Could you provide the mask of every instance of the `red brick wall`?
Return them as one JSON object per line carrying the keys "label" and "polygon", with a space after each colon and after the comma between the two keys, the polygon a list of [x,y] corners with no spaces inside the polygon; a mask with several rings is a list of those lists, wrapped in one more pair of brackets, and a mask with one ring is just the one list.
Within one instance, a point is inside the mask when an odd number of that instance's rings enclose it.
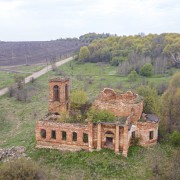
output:
{"label": "red brick wall", "polygon": [[[83,133],[89,134],[88,133],[88,127],[87,125],[68,123],[62,123],[46,121],[38,121],[36,124],[36,138],[37,142],[47,142],[50,144],[58,144],[71,145],[84,147],[84,149],[87,149],[88,147],[88,143],[84,143],[83,140]],[[46,131],[46,139],[43,139],[41,136],[41,129],[45,129]],[[77,141],[73,141],[72,139],[72,135],[74,131],[75,132],[77,133]],[[52,139],[51,136],[51,131],[54,130],[56,131],[56,139]],[[66,140],[62,140],[62,131],[65,131],[67,135],[66,138]]]}
{"label": "red brick wall", "polygon": [[[70,97],[69,99],[70,93],[70,88],[69,83],[70,85],[69,79],[62,80],[57,79],[51,80],[49,82],[49,104],[48,108],[49,112],[54,113],[59,113],[59,115],[62,110],[66,110],[66,107],[68,103],[68,109],[70,109]],[[59,86],[60,90],[59,94],[60,100],[61,101],[54,101],[53,91],[53,87],[56,85]],[[65,95],[65,88],[66,84],[68,87],[68,100],[66,100]]]}
{"label": "red brick wall", "polygon": [[[137,126],[138,128],[138,136],[140,137],[140,141],[139,144],[143,146],[147,146],[156,144],[157,143],[158,135],[158,123],[142,122],[138,122]],[[150,140],[149,137],[149,132],[152,131],[153,131],[153,139]]]}
{"label": "red brick wall", "polygon": [[127,92],[123,94],[116,93],[114,90],[105,88],[99,95],[98,98],[94,101],[93,106],[100,109],[105,109],[110,111],[116,116],[122,116],[126,117],[132,114],[133,111],[134,116],[132,117],[131,118],[133,122],[137,122],[140,118],[143,110],[143,101],[138,101],[138,95],[134,94],[131,92]]}
{"label": "red brick wall", "polygon": [[[106,147],[106,134],[104,134],[108,131],[112,132],[114,134],[113,139],[113,148],[115,145],[115,135],[116,125],[114,125],[102,124],[101,127],[101,147],[104,148]],[[94,124],[93,127],[93,145],[96,150],[97,147],[97,124]],[[123,127],[120,127],[120,134],[119,132],[120,140],[120,149],[124,148],[123,147],[124,138],[123,137]]]}

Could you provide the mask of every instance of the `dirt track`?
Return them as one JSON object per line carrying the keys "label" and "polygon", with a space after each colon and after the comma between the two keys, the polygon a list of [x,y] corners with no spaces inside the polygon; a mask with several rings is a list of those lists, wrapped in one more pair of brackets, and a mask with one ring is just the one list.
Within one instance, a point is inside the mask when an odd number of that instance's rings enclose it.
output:
{"label": "dirt track", "polygon": [[[52,67],[53,66],[49,65],[48,66],[37,72],[36,72],[29,76],[25,78],[25,83],[26,83],[30,82],[32,78],[36,79],[41,76],[48,72],[49,71],[53,70],[52,69]],[[74,57],[71,57],[60,61],[56,63],[56,66],[60,66],[74,59],[72,58]],[[7,93],[8,91],[8,87],[1,89],[0,92],[0,96],[1,96]]]}

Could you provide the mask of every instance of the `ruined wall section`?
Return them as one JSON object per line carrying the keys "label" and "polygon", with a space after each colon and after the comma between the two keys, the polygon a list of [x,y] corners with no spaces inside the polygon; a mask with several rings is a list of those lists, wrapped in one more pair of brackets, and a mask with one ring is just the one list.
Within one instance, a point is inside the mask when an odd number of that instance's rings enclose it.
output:
{"label": "ruined wall section", "polygon": [[143,102],[141,98],[136,94],[135,94],[130,91],[127,92],[122,94],[118,93],[111,89],[107,88],[105,88],[99,95],[95,101],[94,100],[93,106],[94,106],[99,109],[103,109],[111,111],[115,116],[127,117],[128,116],[132,115],[131,118],[131,120],[135,123],[140,119],[143,109]]}
{"label": "ruined wall section", "polygon": [[[63,123],[47,121],[38,121],[36,124],[36,137],[37,145],[38,145],[43,148],[44,147],[48,147],[48,148],[52,147],[53,148],[57,148],[57,149],[61,147],[66,147],[68,151],[69,150],[71,149],[73,151],[75,150],[86,149],[87,151],[88,147],[88,142],[83,142],[83,133],[88,134],[88,125],[79,124],[75,123]],[[73,141],[73,132],[76,132],[77,134],[77,140],[75,141]],[[41,130],[45,130],[46,132],[46,136],[44,139],[41,134]],[[63,140],[62,133],[62,131],[66,132],[66,140]],[[52,131],[55,131],[56,133],[56,139],[52,138]]]}
{"label": "ruined wall section", "polygon": [[[95,124],[95,122],[92,127],[93,128],[93,132],[91,136],[92,140],[92,148],[100,150],[102,148],[106,148],[114,150],[118,152],[123,152],[124,147],[124,143],[126,140],[124,134],[124,128],[125,127],[114,124],[103,123],[99,123]],[[108,137],[112,138],[112,146],[108,146],[106,137],[107,139]],[[99,128],[98,128],[99,124],[101,126],[100,131],[99,133]],[[100,145],[99,143],[100,149],[99,149],[98,145],[98,141],[100,141]],[[119,129],[117,135],[117,128]],[[100,136],[97,135],[100,133]],[[118,141],[117,139],[118,136]],[[116,145],[117,143],[117,147]],[[99,138],[101,139],[98,139]]]}
{"label": "ruined wall section", "polygon": [[[157,143],[158,137],[158,129],[159,123],[149,122],[139,122],[137,123],[138,131],[138,137],[140,137],[140,142],[138,143],[142,146],[145,146],[146,147],[150,145],[155,145]],[[151,135],[149,134],[152,133]],[[150,137],[151,136],[153,137]]]}

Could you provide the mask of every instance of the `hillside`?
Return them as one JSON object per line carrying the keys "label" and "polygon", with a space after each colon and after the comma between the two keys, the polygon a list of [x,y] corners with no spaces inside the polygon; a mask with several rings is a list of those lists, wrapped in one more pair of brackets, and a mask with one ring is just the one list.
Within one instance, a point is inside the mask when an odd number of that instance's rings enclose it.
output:
{"label": "hillside", "polygon": [[79,48],[85,43],[83,43],[77,39],[73,38],[74,39],[62,39],[49,41],[45,41],[17,42],[6,42],[0,41],[0,66],[10,66],[26,64],[31,64],[46,63],[47,60],[50,61],[57,58],[63,58],[69,56],[70,56],[80,49]]}
{"label": "hillside", "polygon": [[49,178],[52,179],[104,179],[153,179],[157,176],[161,179],[171,179],[175,173],[179,178],[179,168],[174,168],[179,165],[179,149],[169,145],[168,143],[162,143],[148,149],[139,147],[132,147],[129,152],[129,157],[126,159],[120,155],[116,155],[110,150],[103,150],[99,152],[86,152],[82,151],[77,153],[65,152],[61,152],[54,150],[39,150],[35,148],[35,123],[47,113],[48,97],[48,79],[55,76],[66,76],[71,78],[71,90],[72,92],[77,89],[84,89],[87,93],[90,100],[93,100],[99,92],[101,90],[105,87],[111,87],[120,91],[132,89],[134,90],[142,84],[151,85],[158,87],[159,84],[166,83],[170,80],[171,76],[153,77],[138,77],[137,82],[129,82],[127,77],[122,77],[117,74],[117,67],[112,66],[105,64],[92,64],[94,63],[79,64],[72,62],[58,68],[57,71],[52,71],[41,77],[33,83],[28,84],[23,88],[27,91],[28,101],[17,101],[15,97],[11,98],[7,96],[0,97],[0,132],[1,130],[0,143],[0,147],[25,146],[27,155],[40,164],[45,170],[48,169]]}

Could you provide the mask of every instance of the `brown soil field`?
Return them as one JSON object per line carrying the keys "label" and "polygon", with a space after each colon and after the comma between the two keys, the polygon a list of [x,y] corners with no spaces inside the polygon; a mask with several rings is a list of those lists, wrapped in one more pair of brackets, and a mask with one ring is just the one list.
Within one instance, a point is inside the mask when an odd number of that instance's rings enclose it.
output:
{"label": "brown soil field", "polygon": [[0,66],[13,66],[25,64],[31,64],[46,63],[46,61],[50,62],[54,59],[61,58],[65,58],[72,55],[77,51],[79,50],[82,45],[85,45],[77,39],[59,39],[61,40],[44,41],[14,42],[4,42],[0,41]]}

